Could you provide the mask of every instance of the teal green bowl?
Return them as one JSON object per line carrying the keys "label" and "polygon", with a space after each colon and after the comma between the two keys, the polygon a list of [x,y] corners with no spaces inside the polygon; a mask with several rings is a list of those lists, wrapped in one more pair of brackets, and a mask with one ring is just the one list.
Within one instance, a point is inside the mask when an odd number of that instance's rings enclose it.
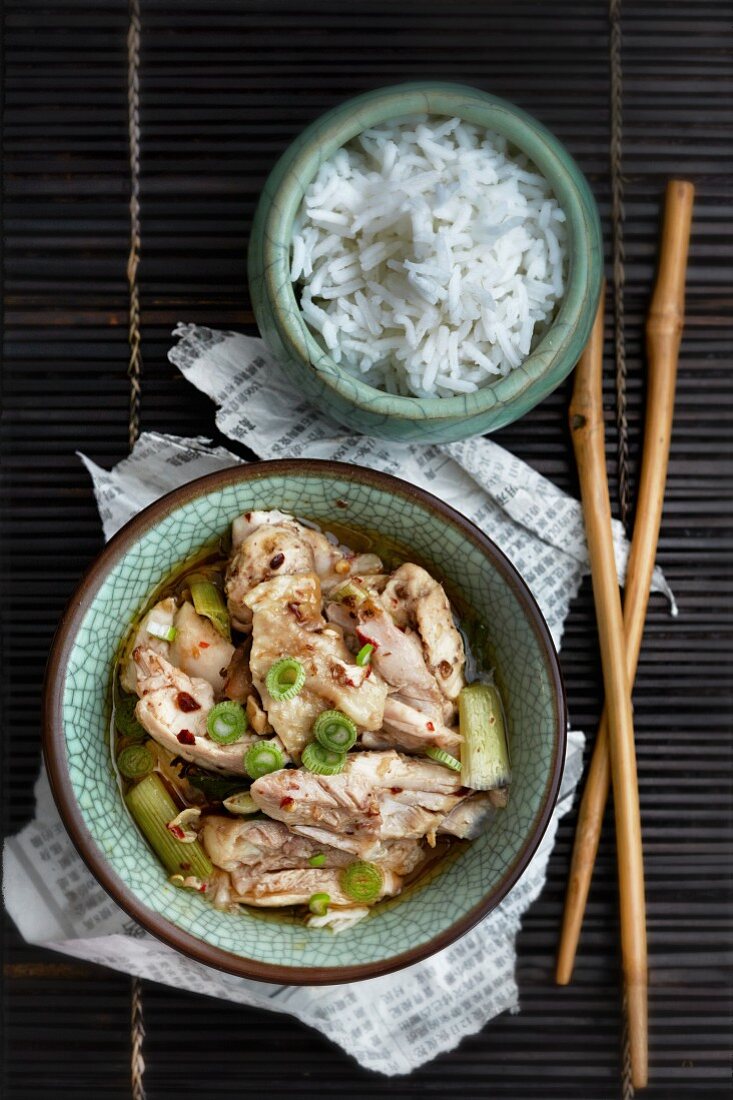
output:
{"label": "teal green bowl", "polygon": [[[550,634],[524,582],[496,546],[463,517],[433,497],[389,476],[337,463],[280,461],[233,468],[195,481],[150,506],[113,538],[84,578],[64,615],[49,660],[45,700],[44,750],[52,787],[66,827],[94,875],[115,901],[156,937],[201,962],[241,976],[279,983],[322,984],[376,976],[420,960],[458,938],[497,905],[525,870],[546,828],[557,797],[564,758],[566,721],[562,681]],[[297,919],[248,910],[240,914],[218,912],[198,894],[173,887],[127,813],[110,763],[110,674],[122,635],[153,589],[187,557],[222,534],[241,511],[274,506],[328,525],[335,521],[362,532],[381,532],[434,570],[459,606],[473,609],[474,622],[485,624],[489,640],[481,644],[484,659],[494,666],[506,706],[513,774],[509,803],[485,836],[451,853],[443,865],[350,930],[336,935],[325,929],[308,929]]]}
{"label": "teal green bowl", "polygon": [[[254,312],[262,337],[296,388],[327,414],[351,428],[372,436],[429,443],[443,443],[494,431],[518,419],[551,393],[573,369],[590,333],[599,298],[603,264],[602,237],[597,209],[587,181],[565,148],[544,126],[514,105],[471,87],[431,82],[404,85],[377,90],[348,101],[316,120],[293,142],[274,167],[266,183],[255,214],[249,250],[249,283]],[[394,397],[363,382],[340,368],[314,338],[300,311],[289,275],[292,225],[305,191],[324,161],[363,130],[393,118],[420,112],[461,118],[507,138],[512,146],[526,154],[551,186],[567,218],[569,267],[566,289],[553,323],[521,366],[474,393],[447,398]]]}

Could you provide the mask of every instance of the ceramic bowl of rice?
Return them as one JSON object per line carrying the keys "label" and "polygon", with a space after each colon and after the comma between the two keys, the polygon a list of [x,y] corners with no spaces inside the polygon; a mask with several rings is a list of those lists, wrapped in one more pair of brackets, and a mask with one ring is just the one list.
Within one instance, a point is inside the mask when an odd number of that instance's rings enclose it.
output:
{"label": "ceramic bowl of rice", "polygon": [[542,125],[517,107],[477,89],[425,82],[373,91],[339,106],[311,124],[285,152],[268,178],[255,215],[249,254],[249,280],[255,316],[263,338],[297,389],[340,423],[374,436],[423,442],[447,442],[493,431],[521,417],[555,389],[572,370],[589,335],[599,296],[602,272],[602,241],[598,214],[588,183],[566,150]]}

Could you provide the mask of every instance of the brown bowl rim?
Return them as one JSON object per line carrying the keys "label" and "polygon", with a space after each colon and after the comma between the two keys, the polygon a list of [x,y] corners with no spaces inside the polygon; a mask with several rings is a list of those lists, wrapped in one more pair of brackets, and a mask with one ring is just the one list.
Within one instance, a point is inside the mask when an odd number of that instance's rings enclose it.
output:
{"label": "brown bowl rim", "polygon": [[[327,985],[367,979],[390,973],[429,957],[464,935],[503,900],[527,868],[547,828],[559,794],[567,741],[567,712],[565,692],[558,658],[549,629],[535,600],[520,574],[496,544],[468,519],[430,493],[391,475],[335,461],[282,459],[235,466],[203,476],[176,489],[146,507],[116,533],[86,571],[64,611],[49,654],[43,696],[43,751],[53,795],[68,833],[90,871],[117,904],[151,934],[169,946],[202,964],[241,977],[284,985]],[[385,960],[338,967],[303,967],[281,966],[241,957],[208,944],[146,907],[122,878],[110,868],[82,818],[68,772],[63,724],[63,692],[66,669],[79,626],[107,573],[145,531],[186,502],[227,485],[280,474],[330,476],[379,487],[404,498],[417,499],[461,531],[482,550],[512,588],[529,619],[543,651],[553,687],[556,731],[553,759],[541,807],[522,848],[497,887],[457,921],[432,939]]]}

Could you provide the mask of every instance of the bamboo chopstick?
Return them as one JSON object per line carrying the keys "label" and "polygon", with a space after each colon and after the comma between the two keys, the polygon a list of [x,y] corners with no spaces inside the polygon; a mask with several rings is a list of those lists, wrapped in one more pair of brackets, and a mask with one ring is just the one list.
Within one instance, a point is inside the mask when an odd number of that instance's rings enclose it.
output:
{"label": "bamboo chopstick", "polygon": [[[671,180],[667,185],[658,277],[647,321],[648,395],[637,511],[625,585],[624,616],[627,670],[630,683],[635,679],[660,528],[672,425],[678,354],[684,319],[684,290],[694,191],[690,182]],[[556,981],[563,986],[571,979],[610,786],[607,715],[604,708],[579,812],[557,959]]]}
{"label": "bamboo chopstick", "polygon": [[576,369],[574,389],[569,412],[570,426],[579,474],[608,713],[608,737],[614,794],[618,871],[622,964],[627,1010],[632,1083],[635,1089],[645,1086],[647,1077],[647,951],[642,844],[631,697],[627,673],[622,611],[614,553],[605,452],[602,395],[603,290],[591,337]]}

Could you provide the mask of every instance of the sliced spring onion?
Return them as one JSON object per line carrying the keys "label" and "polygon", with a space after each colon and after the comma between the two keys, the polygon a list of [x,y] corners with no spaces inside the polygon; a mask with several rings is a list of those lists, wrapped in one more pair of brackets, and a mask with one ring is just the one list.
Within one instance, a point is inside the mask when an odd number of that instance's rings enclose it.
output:
{"label": "sliced spring onion", "polygon": [[252,814],[258,812],[258,807],[254,800],[248,791],[241,791],[224,799],[223,804],[228,811],[235,814],[244,815]]}
{"label": "sliced spring onion", "polygon": [[217,743],[223,745],[232,744],[242,738],[248,726],[248,720],[242,705],[235,701],[224,701],[217,704],[212,708],[207,717],[207,729],[210,737]]}
{"label": "sliced spring onion", "polygon": [[350,899],[363,904],[375,901],[381,895],[383,884],[383,874],[379,867],[372,863],[364,861],[357,861],[343,868],[339,877],[341,888]]}
{"label": "sliced spring onion", "polygon": [[317,741],[325,748],[337,753],[345,753],[355,744],[357,737],[357,728],[354,722],[341,712],[337,710],[328,710],[320,714],[313,725],[313,733]]}
{"label": "sliced spring onion", "polygon": [[206,880],[213,871],[212,864],[198,841],[185,845],[171,833],[167,826],[178,814],[179,810],[157,774],[152,773],[135,784],[124,798],[134,820],[162,863],[168,875],[189,874]]}
{"label": "sliced spring onion", "polygon": [[345,602],[350,604],[355,607],[359,605],[369,598],[369,592],[351,580],[347,580],[345,583],[337,587],[331,594],[331,599],[337,602]]}
{"label": "sliced spring onion", "polygon": [[188,582],[194,607],[198,614],[209,619],[215,628],[227,641],[231,642],[231,623],[222,592],[211,580],[200,574],[193,574],[188,578]]}
{"label": "sliced spring onion", "polygon": [[426,749],[426,756],[435,762],[457,772],[461,772],[461,762],[451,754],[441,748],[435,747],[430,747]]}
{"label": "sliced spring onion", "polygon": [[119,732],[126,737],[140,739],[147,737],[147,733],[135,717],[135,709],[138,702],[137,696],[126,696],[115,706],[114,715],[114,723]]}
{"label": "sliced spring onion", "polygon": [[155,620],[149,620],[145,627],[148,634],[152,636],[167,642],[173,642],[177,634],[177,630],[174,626]]}
{"label": "sliced spring onion", "polygon": [[318,742],[311,742],[303,749],[301,761],[306,770],[316,774],[333,775],[340,773],[344,768],[346,757],[346,753],[329,750]]}
{"label": "sliced spring onion", "polygon": [[310,897],[308,905],[310,912],[321,917],[326,914],[330,900],[330,896],[326,893],[315,893]]}
{"label": "sliced spring onion", "polygon": [[128,746],[121,751],[117,757],[117,766],[122,776],[128,779],[138,779],[148,774],[153,770],[155,763],[154,757],[144,745],[134,744]]}
{"label": "sliced spring onion", "polygon": [[325,865],[326,861],[326,855],[323,853],[317,853],[308,859],[308,865],[314,868],[319,868]]}
{"label": "sliced spring onion", "polygon": [[276,743],[268,741],[262,741],[254,744],[248,749],[244,757],[244,764],[247,774],[254,780],[284,767],[285,761],[284,755]]}
{"label": "sliced spring onion", "polygon": [[367,643],[358,652],[355,659],[355,663],[360,667],[364,667],[370,664],[371,656],[375,648],[373,644]]}
{"label": "sliced spring onion", "polygon": [[289,657],[284,657],[273,664],[266,675],[266,688],[272,699],[279,702],[290,700],[299,694],[305,684],[306,674],[303,665],[296,659]]}
{"label": "sliced spring onion", "polygon": [[462,689],[459,695],[459,712],[460,730],[463,740],[461,755],[462,782],[467,787],[477,790],[488,790],[507,786],[511,778],[510,764],[501,698],[495,685],[477,683]]}

